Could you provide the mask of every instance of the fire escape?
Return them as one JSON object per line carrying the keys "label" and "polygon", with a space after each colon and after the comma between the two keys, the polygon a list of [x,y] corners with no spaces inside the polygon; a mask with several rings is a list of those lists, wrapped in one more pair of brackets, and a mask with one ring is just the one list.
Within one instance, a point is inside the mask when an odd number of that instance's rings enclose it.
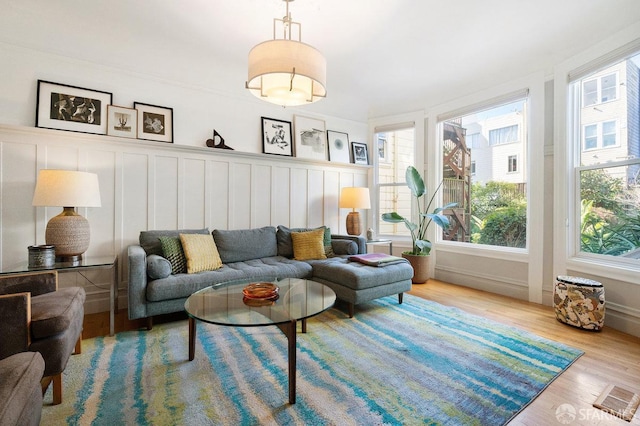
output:
{"label": "fire escape", "polygon": [[471,184],[471,153],[466,144],[466,131],[459,122],[453,121],[445,122],[443,126],[443,183],[442,187],[443,199],[443,205],[454,202],[458,205],[443,212],[450,218],[450,228],[443,233],[443,238],[447,240],[470,242],[470,232],[471,208],[470,204]]}

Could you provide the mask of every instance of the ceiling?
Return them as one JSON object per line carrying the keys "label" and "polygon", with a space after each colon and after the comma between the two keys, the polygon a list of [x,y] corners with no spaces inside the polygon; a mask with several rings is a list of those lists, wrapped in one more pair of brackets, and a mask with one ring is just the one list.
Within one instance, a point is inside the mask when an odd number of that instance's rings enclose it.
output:
{"label": "ceiling", "polygon": [[[289,5],[293,19],[302,23],[302,40],[323,52],[327,59],[327,99],[306,107],[315,112],[361,121],[369,118],[423,109],[511,79],[541,70],[551,76],[554,65],[586,49],[612,34],[640,21],[640,3],[635,0],[297,0]],[[0,0],[0,41],[75,58],[133,73],[152,76],[230,96],[251,96],[244,88],[247,72],[247,54],[254,45],[272,37],[272,18],[284,16],[285,4],[282,0],[116,0],[101,1],[56,0]]]}

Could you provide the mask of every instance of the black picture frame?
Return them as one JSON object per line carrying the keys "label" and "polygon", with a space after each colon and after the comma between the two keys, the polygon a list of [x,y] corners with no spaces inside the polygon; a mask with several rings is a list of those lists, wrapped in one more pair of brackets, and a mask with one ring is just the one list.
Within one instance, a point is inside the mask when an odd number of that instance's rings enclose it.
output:
{"label": "black picture frame", "polygon": [[263,153],[266,154],[288,156],[293,156],[293,148],[292,127],[291,122],[265,117],[261,117],[262,129],[262,139]]}
{"label": "black picture frame", "polygon": [[96,90],[42,80],[37,80],[36,127],[95,134],[107,135],[107,106],[111,104],[113,96],[110,92]]}
{"label": "black picture frame", "polygon": [[329,152],[329,161],[341,163],[350,163],[349,137],[347,133],[329,130],[327,132],[327,140]]}
{"label": "black picture frame", "polygon": [[173,143],[173,108],[154,105],[138,102],[134,102],[134,107],[137,111],[137,135],[138,139],[158,141],[161,142]]}
{"label": "black picture frame", "polygon": [[353,163],[356,164],[369,165],[368,154],[368,148],[366,143],[353,142],[351,143],[352,149],[352,153]]}

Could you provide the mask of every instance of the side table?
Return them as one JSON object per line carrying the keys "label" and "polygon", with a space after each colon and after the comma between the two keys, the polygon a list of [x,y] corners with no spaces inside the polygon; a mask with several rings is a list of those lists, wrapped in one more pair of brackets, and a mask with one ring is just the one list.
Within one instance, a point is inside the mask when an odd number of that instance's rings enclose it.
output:
{"label": "side table", "polygon": [[48,270],[56,270],[60,273],[67,272],[81,272],[85,270],[100,269],[112,269],[112,279],[109,292],[110,302],[110,322],[109,335],[114,335],[115,315],[118,310],[117,302],[118,280],[118,257],[114,255],[111,256],[85,256],[77,262],[57,262],[51,267],[45,268],[29,267],[27,262],[18,263],[2,269],[1,274],[21,273]]}
{"label": "side table", "polygon": [[372,245],[388,245],[389,253],[391,256],[392,254],[392,240],[390,239],[376,239],[374,240],[367,240],[366,243],[367,246]]}

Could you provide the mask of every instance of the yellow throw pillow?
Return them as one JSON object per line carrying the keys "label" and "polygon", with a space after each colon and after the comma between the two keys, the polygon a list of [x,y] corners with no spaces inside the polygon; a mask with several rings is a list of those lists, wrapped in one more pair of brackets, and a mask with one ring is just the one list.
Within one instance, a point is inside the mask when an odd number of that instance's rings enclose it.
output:
{"label": "yellow throw pillow", "polygon": [[187,273],[191,274],[197,272],[215,270],[222,267],[222,262],[218,251],[212,236],[207,234],[180,234],[180,238],[182,246],[187,262]]}
{"label": "yellow throw pillow", "polygon": [[318,228],[320,229],[304,232],[292,232],[291,234],[294,258],[296,260],[307,260],[326,259],[324,244],[324,228]]}

